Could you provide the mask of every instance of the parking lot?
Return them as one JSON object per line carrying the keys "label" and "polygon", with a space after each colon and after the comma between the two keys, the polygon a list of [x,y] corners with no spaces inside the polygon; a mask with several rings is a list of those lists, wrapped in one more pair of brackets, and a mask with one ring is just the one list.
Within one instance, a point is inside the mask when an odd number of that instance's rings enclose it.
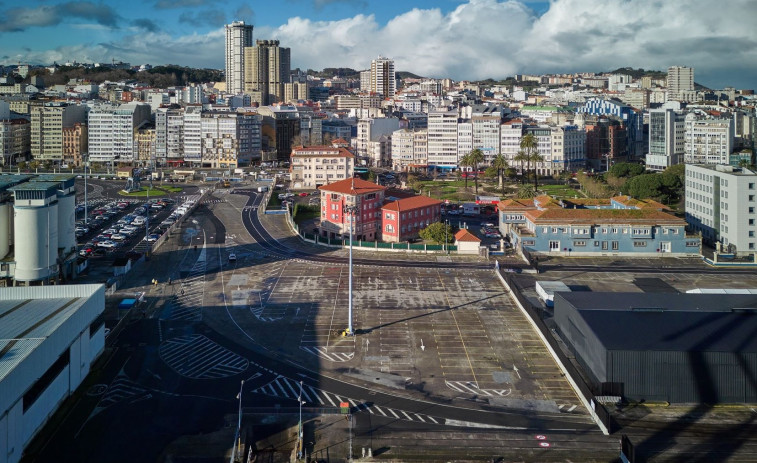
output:
{"label": "parking lot", "polygon": [[341,371],[346,368],[365,373],[376,372],[383,381],[393,377],[407,387],[440,396],[481,401],[536,404],[549,410],[583,413],[576,396],[539,339],[492,272],[406,268],[399,274],[395,268],[354,267],[354,326],[357,336],[344,338],[341,333],[347,326],[348,267],[293,261],[277,261],[257,266],[227,276],[226,298],[233,301],[235,322],[252,338],[265,345],[274,345],[315,369]]}

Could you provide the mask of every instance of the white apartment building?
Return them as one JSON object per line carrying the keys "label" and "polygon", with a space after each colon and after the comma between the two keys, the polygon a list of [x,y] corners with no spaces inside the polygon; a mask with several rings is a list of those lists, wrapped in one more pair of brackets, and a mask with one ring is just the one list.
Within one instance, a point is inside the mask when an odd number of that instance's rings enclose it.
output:
{"label": "white apartment building", "polygon": [[61,103],[50,103],[43,106],[35,106],[31,108],[31,136],[30,143],[32,157],[36,160],[48,160],[59,162],[63,160],[63,128],[73,127],[77,123],[87,123],[87,107],[83,105],[72,105]]}
{"label": "white apartment building", "polygon": [[103,105],[94,107],[89,113],[88,120],[88,138],[89,160],[93,162],[132,162],[135,158],[137,127],[150,120],[150,108],[148,104],[132,103],[117,106],[109,106]]}
{"label": "white apartment building", "polygon": [[428,166],[444,169],[457,169],[458,165],[458,144],[457,140],[458,128],[458,115],[457,111],[430,111],[428,115]]}
{"label": "white apartment building", "polygon": [[418,129],[414,130],[406,129],[401,129],[392,133],[391,141],[392,145],[391,151],[392,161],[392,169],[398,171],[409,171],[416,168],[425,168],[427,165],[427,153],[428,133],[427,129]]}
{"label": "white apartment building", "polygon": [[15,166],[19,160],[23,160],[30,153],[31,125],[29,121],[25,119],[4,119],[0,121],[0,163],[4,166],[8,165]]}
{"label": "white apartment building", "polygon": [[546,167],[543,173],[548,175],[552,175],[567,171],[571,172],[575,172],[584,168],[586,164],[586,131],[574,125],[566,125],[557,127],[551,126],[551,153],[545,157],[545,162],[549,163]]}
{"label": "white apartment building", "polygon": [[500,151],[507,161],[509,165],[513,166],[517,163],[513,160],[518,154],[520,150],[520,141],[523,134],[523,123],[519,120],[515,120],[506,122],[500,126]]}
{"label": "white apartment building", "polygon": [[253,46],[253,25],[247,25],[242,21],[236,21],[231,24],[225,26],[225,62],[226,92],[232,94],[237,94],[242,92],[244,88],[245,54],[245,48]]}
{"label": "white apartment building", "polygon": [[500,139],[500,128],[502,121],[502,117],[500,111],[474,111],[471,117],[472,129],[472,140],[474,149],[480,149],[484,155],[484,165],[490,165],[493,161],[494,157],[499,153]]}
{"label": "white apartment building", "polygon": [[733,120],[729,118],[705,118],[694,113],[690,113],[685,116],[685,126],[684,159],[686,163],[699,164],[730,164],[730,155],[733,151],[735,130]]}
{"label": "white apartment building", "polygon": [[394,61],[388,58],[379,56],[377,59],[372,60],[370,72],[370,91],[381,94],[385,98],[394,98],[396,89],[396,78],[395,74]]}
{"label": "white apartment building", "polygon": [[646,157],[646,168],[655,171],[662,171],[671,166],[682,163],[684,154],[685,125],[683,113],[670,109],[657,109],[649,111],[649,152]]}
{"label": "white apartment building", "polygon": [[668,100],[689,101],[690,94],[695,90],[694,81],[694,69],[689,67],[679,66],[672,66],[668,68],[667,78]]}
{"label": "white apartment building", "polygon": [[[470,153],[474,149],[473,138],[473,125],[470,120],[458,120],[457,127],[457,161],[458,167],[462,157]],[[471,171],[472,167],[466,169]]]}
{"label": "white apartment building", "polygon": [[381,135],[377,140],[368,142],[368,155],[371,165],[381,167],[391,167],[392,151],[391,153],[392,144],[391,135]]}
{"label": "white apartment building", "polygon": [[355,158],[350,151],[342,147],[324,146],[311,146],[294,148],[291,155],[291,175],[292,189],[314,189],[320,186],[349,178],[354,175]]}
{"label": "white apartment building", "polygon": [[691,229],[702,233],[703,242],[713,245],[722,252],[740,255],[754,255],[757,248],[757,172],[749,169],[723,165],[687,164],[685,170],[685,211],[686,220]]}
{"label": "white apartment building", "polygon": [[183,151],[184,161],[192,165],[199,165],[202,158],[202,146],[201,142],[202,130],[201,113],[202,115],[202,106],[187,106],[184,111],[183,132]]}

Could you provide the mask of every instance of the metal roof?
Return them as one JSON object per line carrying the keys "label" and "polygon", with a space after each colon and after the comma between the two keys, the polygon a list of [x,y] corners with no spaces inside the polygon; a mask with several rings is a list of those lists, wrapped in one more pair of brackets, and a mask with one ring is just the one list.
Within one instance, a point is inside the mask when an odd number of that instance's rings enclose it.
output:
{"label": "metal roof", "polygon": [[606,349],[611,350],[709,352],[757,353],[757,295],[642,293],[573,292],[555,294],[556,312],[566,302],[573,306]]}
{"label": "metal roof", "polygon": [[63,298],[35,299],[9,299],[0,301],[0,381],[19,364],[39,345],[52,334],[87,301],[87,297],[67,297]]}
{"label": "metal roof", "polygon": [[0,192],[6,191],[8,189],[26,181],[32,177],[29,175],[0,175]]}
{"label": "metal roof", "polygon": [[59,182],[49,182],[39,181],[41,182],[33,181],[24,183],[20,184],[11,188],[10,187],[10,191],[46,191],[50,189],[57,189],[59,185]]}

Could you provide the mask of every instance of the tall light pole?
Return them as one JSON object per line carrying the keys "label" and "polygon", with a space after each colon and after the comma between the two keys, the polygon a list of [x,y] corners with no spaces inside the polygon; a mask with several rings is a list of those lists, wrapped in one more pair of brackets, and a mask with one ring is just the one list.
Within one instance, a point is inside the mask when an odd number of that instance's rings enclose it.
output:
{"label": "tall light pole", "polygon": [[297,444],[297,457],[298,459],[302,458],[303,452],[303,436],[302,413],[302,406],[304,402],[302,400],[303,385],[303,381],[300,381],[300,392],[298,397],[299,411],[298,439]]}
{"label": "tall light pole", "polygon": [[83,153],[84,161],[84,224],[88,229],[88,211],[87,206],[88,208],[87,201],[87,174],[89,163],[88,155]]}
{"label": "tall light pole", "polygon": [[[353,247],[352,243],[353,239],[353,232],[355,213],[357,210],[356,204],[351,206],[345,206],[344,211],[350,214],[349,253],[348,303],[348,327],[346,333],[347,336],[353,336],[354,334],[352,322],[353,302]],[[355,201],[357,201],[357,196],[355,196]]]}
{"label": "tall light pole", "polygon": [[241,438],[240,433],[241,428],[242,408],[242,394],[243,390],[244,380],[242,380],[240,386],[240,390],[237,398],[239,402],[238,407],[238,426],[235,435],[230,462],[230,463],[234,463],[236,461],[237,439]]}

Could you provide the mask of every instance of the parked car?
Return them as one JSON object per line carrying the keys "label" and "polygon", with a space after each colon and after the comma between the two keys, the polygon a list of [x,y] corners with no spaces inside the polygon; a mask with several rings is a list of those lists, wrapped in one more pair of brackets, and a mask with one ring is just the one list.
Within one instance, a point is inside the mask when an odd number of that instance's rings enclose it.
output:
{"label": "parked car", "polygon": [[237,259],[236,255],[234,253],[230,253],[228,257],[229,263],[235,263]]}
{"label": "parked car", "polygon": [[145,237],[145,239],[148,243],[157,241],[160,237],[160,235],[158,234],[153,233]]}

